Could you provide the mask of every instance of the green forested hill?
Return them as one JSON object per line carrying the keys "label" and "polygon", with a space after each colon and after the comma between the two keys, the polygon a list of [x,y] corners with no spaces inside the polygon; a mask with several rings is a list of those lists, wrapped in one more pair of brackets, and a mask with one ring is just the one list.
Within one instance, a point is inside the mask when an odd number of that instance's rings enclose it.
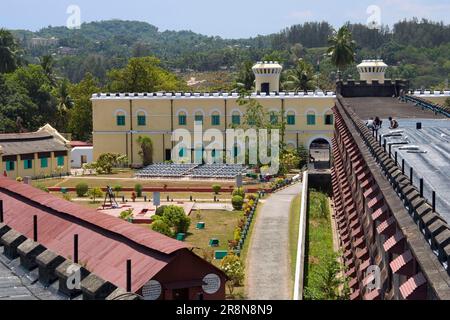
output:
{"label": "green forested hill", "polygon": [[[34,33],[27,31],[13,31],[25,50],[25,59],[36,64],[39,57],[52,53],[56,61],[56,71],[73,82],[79,82],[88,71],[103,82],[108,70],[124,66],[129,58],[153,55],[161,59],[163,66],[172,70],[189,71],[204,71],[233,70],[243,62],[265,59],[281,60],[288,68],[300,57],[306,59],[333,80],[334,70],[324,54],[328,38],[334,28],[326,22],[314,22],[292,26],[274,34],[246,39],[223,39],[219,37],[211,37],[188,31],[159,31],[158,28],[145,22],[112,20],[83,24],[80,30],[70,30],[64,27],[48,27]],[[357,43],[357,61],[370,58],[383,58],[390,66],[389,77],[410,78],[414,87],[437,87],[444,86],[450,74],[450,26],[425,20],[413,20],[396,23],[392,28],[384,27],[379,30],[372,30],[361,24],[351,24],[350,28]],[[56,37],[59,43],[48,46],[31,46],[31,39],[35,37],[49,38]],[[354,64],[344,72],[344,76],[358,77]]]}

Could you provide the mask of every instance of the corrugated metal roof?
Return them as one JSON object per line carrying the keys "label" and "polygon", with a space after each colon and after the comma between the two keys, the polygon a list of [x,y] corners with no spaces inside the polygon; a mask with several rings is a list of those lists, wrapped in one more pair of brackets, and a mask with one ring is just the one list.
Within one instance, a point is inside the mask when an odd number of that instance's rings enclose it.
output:
{"label": "corrugated metal roof", "polygon": [[64,143],[47,132],[33,132],[35,133],[5,134],[0,134],[0,140],[1,154],[5,156],[10,155],[15,155],[35,153],[42,152],[61,151],[65,151],[69,149]]}
{"label": "corrugated metal roof", "polygon": [[96,211],[64,200],[27,185],[6,178],[0,177],[0,198],[4,203],[4,213],[5,223],[30,238],[33,236],[33,216],[38,215],[38,241],[49,249],[67,258],[73,257],[73,234],[79,234],[79,262],[87,265],[87,269],[119,287],[126,287],[126,259],[132,259],[132,290],[137,291],[172,260],[178,250],[187,248],[186,244],[152,231],[144,227],[135,225]]}

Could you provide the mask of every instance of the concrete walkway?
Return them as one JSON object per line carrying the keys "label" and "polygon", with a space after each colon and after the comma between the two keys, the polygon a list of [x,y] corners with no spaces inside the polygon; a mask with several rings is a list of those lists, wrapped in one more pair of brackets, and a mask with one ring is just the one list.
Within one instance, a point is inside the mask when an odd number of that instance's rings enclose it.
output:
{"label": "concrete walkway", "polygon": [[248,254],[247,275],[247,293],[248,299],[257,300],[290,300],[292,283],[289,256],[289,217],[291,202],[301,191],[301,184],[298,183],[290,187],[271,195],[265,202],[259,211],[254,229]]}

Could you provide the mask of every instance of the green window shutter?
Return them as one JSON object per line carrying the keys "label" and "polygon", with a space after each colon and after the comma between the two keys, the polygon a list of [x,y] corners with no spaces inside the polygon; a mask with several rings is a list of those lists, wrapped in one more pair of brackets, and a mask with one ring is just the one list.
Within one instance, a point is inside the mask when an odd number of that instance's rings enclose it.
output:
{"label": "green window shutter", "polygon": [[47,168],[48,166],[48,158],[43,158],[39,159],[41,160],[41,168]]}
{"label": "green window shutter", "polygon": [[184,157],[185,152],[185,148],[181,148],[179,151],[179,157]]}
{"label": "green window shutter", "polygon": [[118,115],[117,118],[117,125],[120,126],[125,126],[125,116],[123,115]]}
{"label": "green window shutter", "polygon": [[287,124],[290,125],[295,125],[295,115],[288,115],[287,118]]}
{"label": "green window shutter", "polygon": [[325,125],[333,125],[333,115],[331,114],[327,115],[325,115]]}
{"label": "green window shutter", "polygon": [[240,120],[240,115],[232,115],[232,124],[236,125],[240,125],[241,121]]}
{"label": "green window shutter", "polygon": [[307,115],[307,125],[315,125],[316,123],[316,116],[314,115]]}
{"label": "green window shutter", "polygon": [[186,115],[179,115],[179,125],[186,125]]}
{"label": "green window shutter", "polygon": [[212,115],[212,125],[216,126],[219,125],[220,125],[220,115]]}
{"label": "green window shutter", "polygon": [[30,159],[26,159],[28,160],[24,160],[24,169],[32,169],[32,160]]}
{"label": "green window shutter", "polygon": [[195,121],[198,122],[204,123],[203,122],[203,115],[195,115]]}
{"label": "green window shutter", "polygon": [[273,124],[273,125],[278,123],[278,116],[275,114],[271,114],[270,117],[270,123]]}
{"label": "green window shutter", "polygon": [[6,170],[9,171],[14,171],[15,169],[15,162],[13,161],[7,161],[6,164]]}
{"label": "green window shutter", "polygon": [[57,159],[57,165],[60,166],[64,166],[64,156],[58,156]]}
{"label": "green window shutter", "polygon": [[138,115],[137,119],[138,121],[138,126],[145,126],[146,124],[146,116],[144,115]]}

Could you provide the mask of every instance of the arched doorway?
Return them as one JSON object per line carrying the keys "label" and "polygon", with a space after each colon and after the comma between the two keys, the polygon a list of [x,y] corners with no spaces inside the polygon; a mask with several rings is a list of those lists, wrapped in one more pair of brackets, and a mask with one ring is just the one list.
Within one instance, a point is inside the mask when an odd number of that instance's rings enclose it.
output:
{"label": "arched doorway", "polygon": [[312,140],[309,147],[309,158],[310,168],[321,170],[331,169],[331,147],[330,143],[327,139],[323,138],[317,138]]}

